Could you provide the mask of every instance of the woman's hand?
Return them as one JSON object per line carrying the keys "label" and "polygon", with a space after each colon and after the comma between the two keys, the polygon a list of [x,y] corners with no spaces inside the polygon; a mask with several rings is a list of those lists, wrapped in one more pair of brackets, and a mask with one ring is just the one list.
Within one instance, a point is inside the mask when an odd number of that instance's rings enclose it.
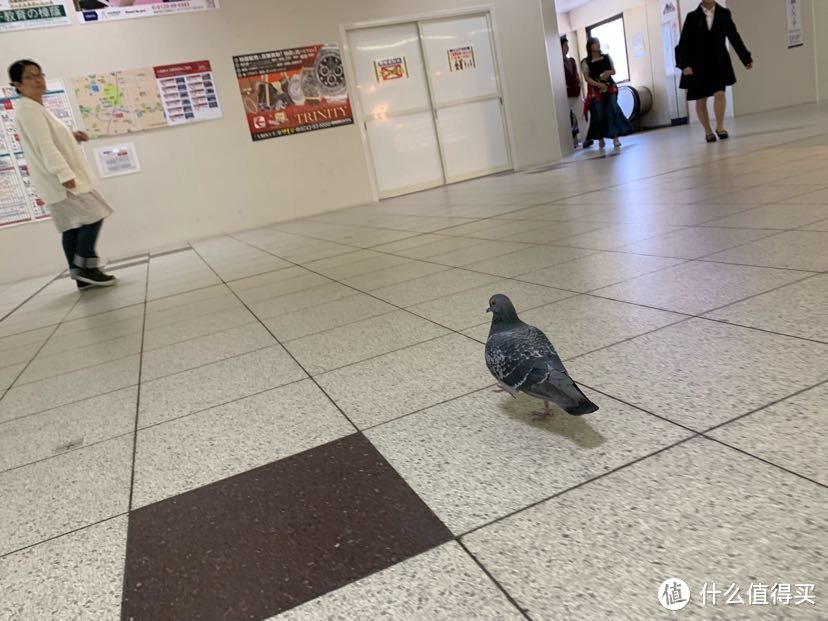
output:
{"label": "woman's hand", "polygon": [[747,70],[751,70],[753,67],[753,63],[749,63],[745,65],[745,67]]}
{"label": "woman's hand", "polygon": [[694,73],[692,67],[687,67],[682,70],[682,74],[686,76],[690,76],[695,74]]}
{"label": "woman's hand", "polygon": [[599,91],[603,93],[608,91],[608,86],[605,84],[600,84],[598,87]]}
{"label": "woman's hand", "polygon": [[73,135],[77,142],[80,143],[84,142],[89,141],[89,135],[82,131],[75,131]]}
{"label": "woman's hand", "polygon": [[76,183],[75,179],[71,179],[71,180],[64,182],[62,185],[68,189],[75,189],[76,185]]}

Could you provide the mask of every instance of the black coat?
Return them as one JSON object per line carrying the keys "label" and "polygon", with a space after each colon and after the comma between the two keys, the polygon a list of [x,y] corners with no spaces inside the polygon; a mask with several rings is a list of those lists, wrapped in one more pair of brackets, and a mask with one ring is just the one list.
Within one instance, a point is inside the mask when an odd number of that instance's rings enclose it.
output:
{"label": "black coat", "polygon": [[710,96],[715,92],[735,83],[736,79],[731,59],[724,41],[728,40],[744,65],[752,64],[752,58],[737,30],[729,10],[717,4],[712,27],[708,32],[706,17],[701,6],[688,14],[683,27],[679,43],[675,49],[676,66],[680,69],[692,67],[694,74],[690,76],[682,75],[679,87],[688,90],[687,97],[692,100]]}

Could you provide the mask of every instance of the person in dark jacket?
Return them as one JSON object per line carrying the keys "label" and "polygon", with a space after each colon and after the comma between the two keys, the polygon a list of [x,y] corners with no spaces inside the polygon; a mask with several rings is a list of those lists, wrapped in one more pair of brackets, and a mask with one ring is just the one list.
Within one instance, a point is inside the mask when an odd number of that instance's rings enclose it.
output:
{"label": "person in dark jacket", "polygon": [[[713,0],[703,0],[698,8],[687,15],[679,42],[675,50],[676,66],[683,71],[679,87],[686,90],[688,101],[696,101],[696,108],[699,119],[705,131],[707,142],[714,142],[718,139],[725,139],[730,136],[724,127],[724,115],[726,106],[725,89],[736,82],[733,66],[726,45],[726,39],[730,42],[744,66],[751,70],[753,61],[750,53],[739,35],[729,10],[719,5]],[[713,95],[716,120],[715,134],[711,127],[706,100]]]}
{"label": "person in dark jacket", "polygon": [[571,131],[575,149],[578,145],[578,136],[580,132],[578,120],[578,112],[581,107],[581,82],[578,70],[577,63],[574,58],[568,56],[570,48],[567,35],[562,35],[560,39],[562,51],[568,100],[569,102]]}

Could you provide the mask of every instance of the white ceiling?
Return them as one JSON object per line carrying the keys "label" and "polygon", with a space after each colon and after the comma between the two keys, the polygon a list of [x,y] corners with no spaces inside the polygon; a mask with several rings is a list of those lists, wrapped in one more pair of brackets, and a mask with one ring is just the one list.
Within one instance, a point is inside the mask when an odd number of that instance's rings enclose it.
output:
{"label": "white ceiling", "polygon": [[566,13],[591,1],[592,0],[555,0],[556,10],[559,13]]}

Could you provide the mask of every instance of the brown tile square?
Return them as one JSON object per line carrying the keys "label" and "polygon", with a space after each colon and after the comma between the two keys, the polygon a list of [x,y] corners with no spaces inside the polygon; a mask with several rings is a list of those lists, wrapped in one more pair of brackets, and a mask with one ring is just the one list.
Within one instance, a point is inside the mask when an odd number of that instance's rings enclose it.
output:
{"label": "brown tile square", "polygon": [[130,515],[122,618],[126,620],[211,619],[264,619],[449,541],[451,533],[363,435],[356,434],[135,511]]}

